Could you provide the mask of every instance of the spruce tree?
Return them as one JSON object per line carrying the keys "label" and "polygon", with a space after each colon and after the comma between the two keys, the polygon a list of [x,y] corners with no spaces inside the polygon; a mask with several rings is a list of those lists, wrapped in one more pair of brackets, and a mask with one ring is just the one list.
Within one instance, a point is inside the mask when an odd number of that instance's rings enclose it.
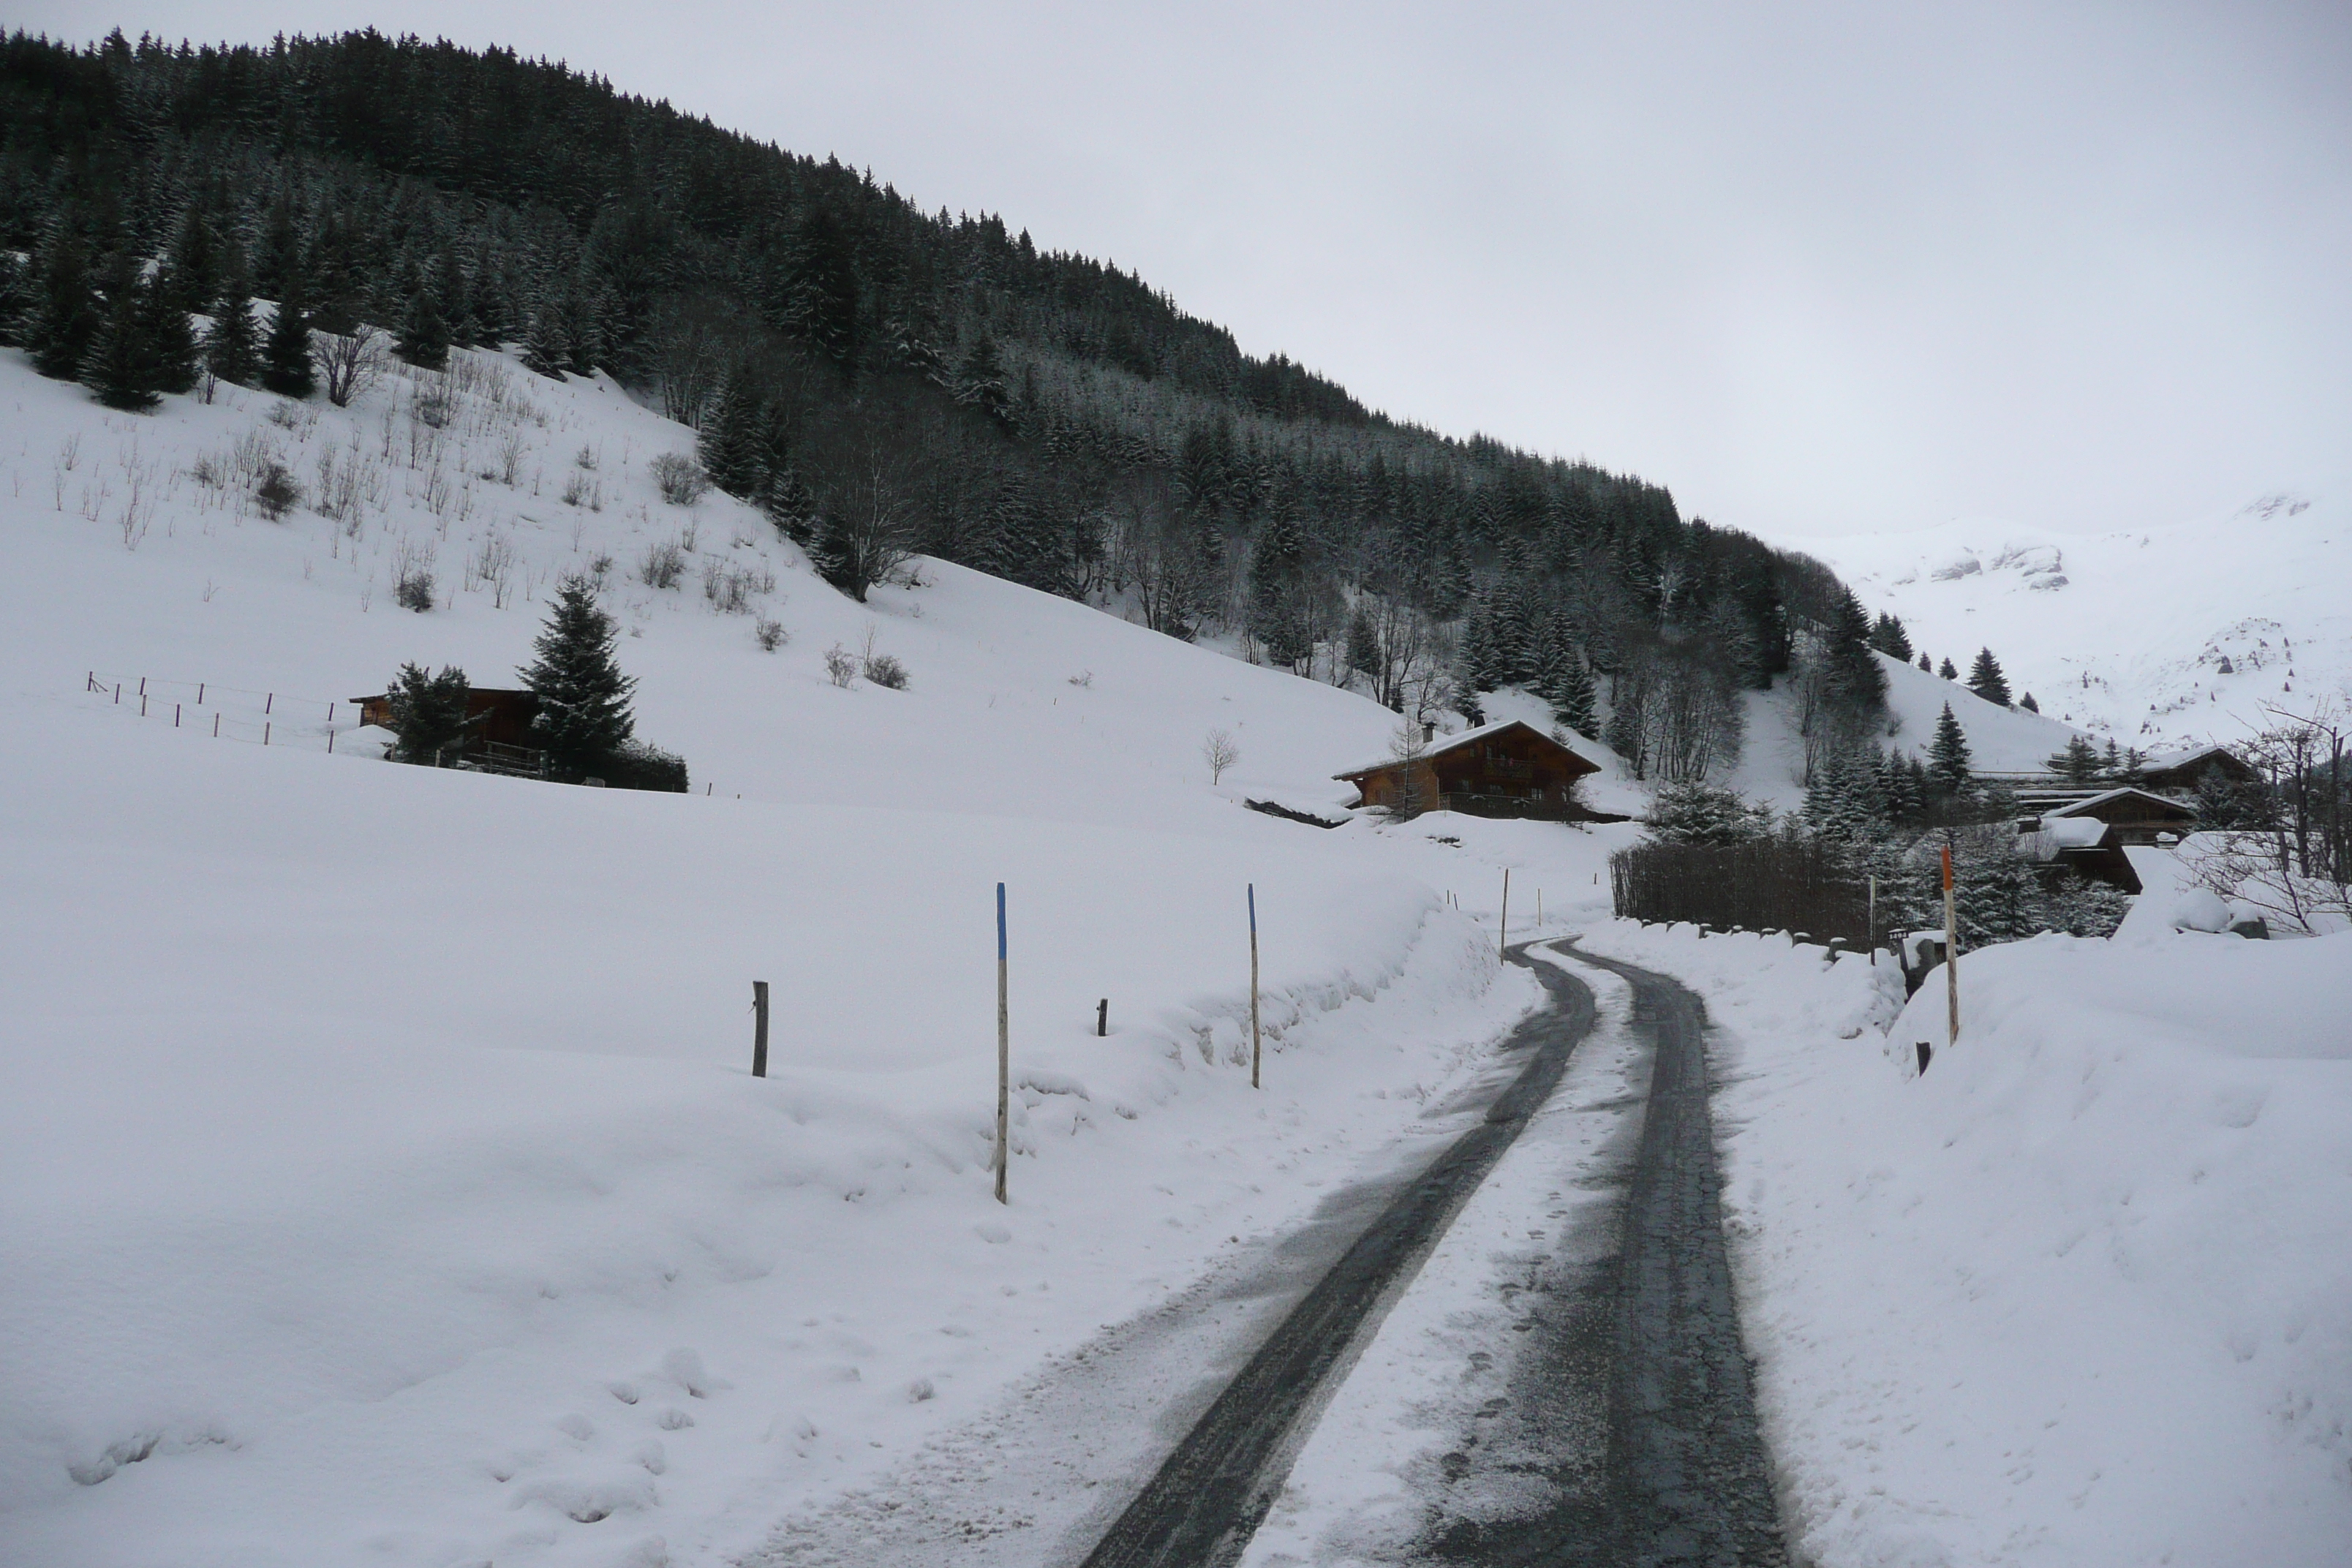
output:
{"label": "spruce tree", "polygon": [[698,458],[715,487],[738,499],[751,500],[758,495],[763,477],[764,436],[753,374],[748,365],[740,365],[728,374],[715,406],[706,414],[697,437]]}
{"label": "spruce tree", "polygon": [[1941,663],[1937,672],[1945,680],[1957,680],[1959,674],[1948,657]]}
{"label": "spruce tree", "polygon": [[292,399],[307,398],[315,388],[315,371],[310,347],[310,335],[304,299],[303,279],[298,264],[289,264],[270,329],[264,342],[260,372],[261,385],[267,390]]}
{"label": "spruce tree", "polygon": [[573,779],[592,774],[635,733],[629,699],[636,682],[622,674],[614,657],[617,636],[614,621],[596,605],[593,587],[586,577],[575,574],[563,579],[545,626],[533,645],[539,658],[520,671],[523,683],[538,699],[531,731],[548,754],[551,772],[560,778]]}
{"label": "spruce tree", "polygon": [[2038,703],[2031,692],[2026,692],[2019,700],[2017,706],[2023,710],[2038,714],[2041,710]]}
{"label": "spruce tree", "polygon": [[224,280],[223,259],[210,226],[193,204],[183,213],[168,258],[167,267],[176,303],[184,312],[209,313]]}
{"label": "spruce tree", "polygon": [[406,300],[393,350],[404,361],[420,368],[437,371],[446,367],[451,344],[449,326],[435,299],[414,267],[405,279]]}
{"label": "spruce tree", "polygon": [[144,412],[159,404],[156,366],[147,333],[147,316],[135,258],[126,253],[117,257],[108,271],[106,316],[85,357],[79,378],[104,405],[121,410]]}
{"label": "spruce tree", "polygon": [[2097,782],[2103,771],[2099,753],[2086,737],[2076,733],[2071,737],[2063,750],[2044,759],[2044,766],[2053,775],[2073,785],[2088,785]]}
{"label": "spruce tree", "polygon": [[1370,615],[1360,604],[1349,617],[1346,644],[1346,667],[1349,671],[1370,676],[1376,673],[1380,662],[1378,641]]}
{"label": "spruce tree", "polygon": [[139,310],[150,363],[151,384],[155,391],[177,395],[194,389],[199,367],[198,351],[192,322],[184,302],[187,291],[178,280],[175,266],[166,265],[144,281],[139,289]]}
{"label": "spruce tree", "polygon": [[256,383],[261,365],[261,341],[253,321],[254,303],[250,284],[241,263],[232,255],[211,326],[206,330],[201,347],[205,365],[220,380],[248,387]]}
{"label": "spruce tree", "polygon": [[0,346],[16,346],[22,342],[34,301],[29,271],[13,250],[0,246]]}
{"label": "spruce tree", "polygon": [[445,245],[439,254],[434,285],[436,307],[446,324],[450,345],[458,348],[473,347],[478,340],[479,326],[475,318],[466,276],[454,248]]}
{"label": "spruce tree", "polygon": [[61,224],[37,261],[34,306],[24,336],[38,373],[54,380],[77,379],[107,317],[92,285],[88,257],[78,236]]}
{"label": "spruce tree", "polygon": [[1887,679],[1872,648],[1872,626],[1863,606],[1850,589],[1841,589],[1825,637],[1830,679],[1833,690],[1843,700],[1864,710],[1874,710],[1884,703]]}
{"label": "spruce tree", "polygon": [[1917,666],[1923,672],[1935,673],[1928,655],[1923,650],[1918,656]]}
{"label": "spruce tree", "polygon": [[404,664],[388,692],[392,728],[397,738],[394,758],[404,763],[438,765],[459,748],[467,727],[469,684],[462,669],[446,666],[436,677],[414,662]]}
{"label": "spruce tree", "polygon": [[1885,612],[1881,612],[1874,622],[1869,639],[1873,647],[1891,658],[1908,663],[1915,656],[1906,630],[1899,619]]}
{"label": "spruce tree", "polygon": [[1964,732],[1948,701],[1942,707],[1931,742],[1928,767],[1929,775],[1938,791],[1947,795],[1967,795],[1971,782],[1970,751]]}
{"label": "spruce tree", "polygon": [[572,356],[572,345],[560,311],[551,299],[541,296],[529,310],[524,335],[523,367],[558,381],[566,379],[565,368]]}
{"label": "spruce tree", "polygon": [[1988,647],[1980,649],[1972,665],[1968,688],[1982,700],[2004,708],[2011,707],[2011,692],[1997,659]]}

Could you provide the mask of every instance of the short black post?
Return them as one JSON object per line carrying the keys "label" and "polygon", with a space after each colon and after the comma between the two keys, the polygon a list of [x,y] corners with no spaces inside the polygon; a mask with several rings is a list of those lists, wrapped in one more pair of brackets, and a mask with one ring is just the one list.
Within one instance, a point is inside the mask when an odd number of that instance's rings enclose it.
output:
{"label": "short black post", "polygon": [[1918,1073],[1923,1076],[1930,1062],[1932,1052],[1929,1042],[1923,1040],[1916,1042]]}
{"label": "short black post", "polygon": [[1108,1016],[1108,998],[1102,998],[1098,1004],[1097,1034],[1098,1037],[1106,1037],[1108,1031],[1107,1024]]}
{"label": "short black post", "polygon": [[752,1076],[761,1078],[766,1077],[769,1037],[769,986],[766,981],[754,981],[753,985],[754,994],[755,1033]]}

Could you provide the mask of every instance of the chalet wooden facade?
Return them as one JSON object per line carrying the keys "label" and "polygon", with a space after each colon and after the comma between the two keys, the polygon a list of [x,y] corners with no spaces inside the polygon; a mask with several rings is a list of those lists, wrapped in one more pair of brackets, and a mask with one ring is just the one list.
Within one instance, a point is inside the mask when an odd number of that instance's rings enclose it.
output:
{"label": "chalet wooden facade", "polygon": [[1598,764],[1525,721],[1508,721],[1482,726],[1454,736],[1431,739],[1418,758],[1385,760],[1333,775],[1360,790],[1360,805],[1392,811],[1415,808],[1500,817],[1520,817],[1557,821],[1587,820],[1595,816],[1576,800],[1577,781],[1600,770]]}
{"label": "chalet wooden facade", "polygon": [[2260,776],[2252,765],[2225,747],[2214,745],[2147,758],[2140,784],[2147,790],[2178,797],[2193,797],[2207,773],[2217,773],[2229,783],[2245,786],[2260,783]]}
{"label": "chalet wooden facade", "polygon": [[[531,724],[537,710],[536,694],[525,689],[471,688],[467,692],[467,726],[460,746],[459,761],[490,771],[532,776],[546,776],[545,752],[537,746]],[[351,699],[359,707],[362,724],[392,729],[392,705],[389,692]]]}
{"label": "chalet wooden facade", "polygon": [[2119,787],[2053,806],[2019,822],[2020,847],[2037,860],[2136,893],[2142,891],[2139,879],[2124,852],[2126,846],[2154,846],[2194,831],[2196,809],[2185,802],[2143,788]]}

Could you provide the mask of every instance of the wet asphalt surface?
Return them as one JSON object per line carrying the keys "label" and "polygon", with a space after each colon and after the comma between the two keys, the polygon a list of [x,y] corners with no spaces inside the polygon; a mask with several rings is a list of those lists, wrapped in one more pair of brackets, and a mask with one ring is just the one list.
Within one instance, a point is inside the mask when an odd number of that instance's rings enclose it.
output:
{"label": "wet asphalt surface", "polygon": [[1336,1388],[1368,1334],[1496,1163],[1558,1086],[1573,1049],[1592,1026],[1595,1007],[1591,989],[1549,965],[1534,965],[1555,1005],[1523,1020],[1504,1046],[1505,1054],[1526,1053],[1528,1064],[1474,1125],[1397,1194],[1282,1322],[1214,1401],[1085,1560],[1086,1568],[1213,1568],[1236,1562],[1279,1493],[1315,1413]]}
{"label": "wet asphalt surface", "polygon": [[[1444,1481],[1407,1562],[1491,1565],[1779,1565],[1788,1563],[1741,1340],[1722,1230],[1700,999],[1670,978],[1562,947],[1568,957],[1621,974],[1634,987],[1633,1027],[1651,1044],[1653,1066],[1641,1133],[1612,1216],[1614,1247],[1534,1280],[1523,1298],[1528,1341],[1513,1360],[1507,1403],[1482,1414],[1444,1465]],[[1500,1510],[1469,1505],[1503,1480],[1520,1506]]]}
{"label": "wet asphalt surface", "polygon": [[[1605,1221],[1610,1242],[1527,1282],[1513,1340],[1486,1353],[1510,1365],[1509,1395],[1483,1408],[1442,1462],[1422,1533],[1396,1560],[1432,1564],[1780,1565],[1786,1562],[1722,1236],[1700,1000],[1670,978],[1561,947],[1570,958],[1622,974],[1634,988],[1633,1026],[1652,1047],[1653,1067],[1639,1142]],[[1486,1115],[1397,1195],[1249,1360],[1087,1558],[1086,1568],[1213,1568],[1236,1562],[1276,1500],[1307,1430],[1377,1322],[1526,1122],[1549,1099],[1594,1017],[1591,990],[1550,963],[1531,963],[1555,1005],[1522,1022],[1505,1049],[1528,1053],[1528,1065]]]}

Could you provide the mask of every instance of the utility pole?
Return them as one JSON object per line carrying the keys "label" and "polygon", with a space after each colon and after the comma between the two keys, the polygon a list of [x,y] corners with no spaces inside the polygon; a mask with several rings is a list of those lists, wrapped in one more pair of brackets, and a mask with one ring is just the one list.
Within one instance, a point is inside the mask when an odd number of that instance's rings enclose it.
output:
{"label": "utility pole", "polygon": [[1260,1088],[1261,1034],[1260,1021],[1259,960],[1254,884],[1248,884],[1248,902],[1251,975],[1252,1088]]}
{"label": "utility pole", "polygon": [[1946,964],[1948,975],[1948,1047],[1956,1043],[1960,1026],[1959,996],[1957,976],[1958,946],[1956,904],[1951,852],[1948,843],[1942,848],[1942,882],[1947,920]]}
{"label": "utility pole", "polygon": [[1005,887],[1002,881],[996,887],[996,906],[999,943],[997,1016],[999,1083],[995,1126],[996,1135],[994,1195],[999,1204],[1008,1204],[1007,1188],[1009,1097],[1009,1029]]}

